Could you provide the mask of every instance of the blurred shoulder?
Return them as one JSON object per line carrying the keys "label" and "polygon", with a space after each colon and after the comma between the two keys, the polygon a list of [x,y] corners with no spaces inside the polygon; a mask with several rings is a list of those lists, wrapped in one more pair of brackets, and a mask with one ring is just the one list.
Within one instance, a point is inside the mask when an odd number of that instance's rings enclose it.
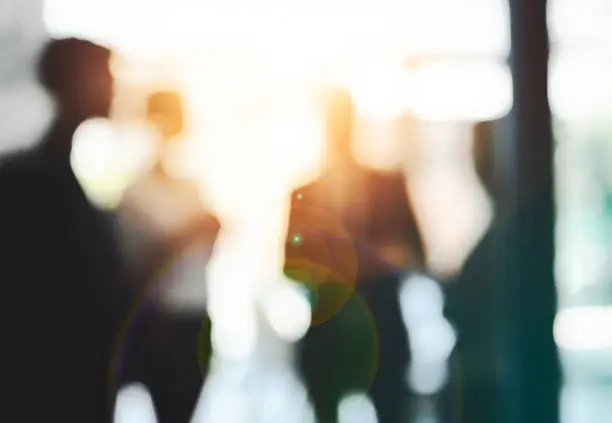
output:
{"label": "blurred shoulder", "polygon": [[53,179],[51,173],[47,172],[43,164],[38,158],[34,151],[28,150],[17,150],[8,153],[0,158],[0,184],[5,192],[6,188],[13,187],[31,188],[36,187],[50,187],[53,183]]}

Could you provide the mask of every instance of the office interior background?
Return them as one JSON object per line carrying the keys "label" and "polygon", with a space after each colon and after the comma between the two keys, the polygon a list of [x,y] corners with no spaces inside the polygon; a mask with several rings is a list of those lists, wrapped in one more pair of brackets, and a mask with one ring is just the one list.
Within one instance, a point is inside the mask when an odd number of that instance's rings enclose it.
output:
{"label": "office interior background", "polygon": [[[48,36],[84,36],[114,48],[113,71],[118,82],[116,103],[111,121],[92,121],[80,128],[72,163],[90,198],[102,207],[113,208],[127,187],[143,173],[152,154],[146,141],[150,129],[141,124],[147,92],[155,88],[170,88],[185,93],[189,112],[184,147],[167,165],[171,171],[200,180],[201,197],[230,229],[222,233],[210,272],[217,305],[209,307],[231,316],[232,324],[219,344],[229,357],[246,357],[253,353],[258,328],[249,325],[248,297],[274,290],[282,258],[288,194],[292,188],[313,178],[322,165],[323,129],[315,108],[316,84],[339,81],[350,86],[359,110],[357,139],[359,159],[370,167],[404,170],[424,234],[431,268],[440,280],[454,276],[491,221],[492,204],[473,171],[469,148],[477,122],[501,126],[513,104],[510,68],[509,8],[504,0],[305,1],[85,0],[3,0],[0,4],[0,114],[2,118],[1,151],[36,142],[32,127],[43,131],[51,115],[50,103],[34,80],[33,65],[40,46]],[[556,189],[556,279],[560,301],[554,336],[562,355],[565,383],[561,403],[563,423],[606,422],[612,417],[612,101],[612,3],[604,0],[549,0],[549,29],[551,44],[549,97],[554,120]],[[289,322],[281,316],[284,333],[299,333],[304,321]]]}

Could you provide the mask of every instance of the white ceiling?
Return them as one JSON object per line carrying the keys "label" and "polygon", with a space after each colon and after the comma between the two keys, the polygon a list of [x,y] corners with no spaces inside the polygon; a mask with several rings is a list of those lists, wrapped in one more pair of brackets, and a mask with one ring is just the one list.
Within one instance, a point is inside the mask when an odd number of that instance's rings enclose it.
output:
{"label": "white ceiling", "polygon": [[179,2],[167,0],[148,1],[142,0],[123,1],[119,0],[47,0],[45,19],[51,33],[84,35],[110,44],[117,48],[142,50],[153,46],[159,52],[164,43],[174,50],[177,44],[189,45],[190,49],[217,45],[221,39],[226,44],[230,38],[238,43],[251,42],[263,33],[274,33],[287,42],[286,36],[297,31],[315,36],[328,26],[328,34],[345,32],[344,45],[348,39],[358,44],[368,40],[381,44],[401,45],[407,54],[433,53],[502,54],[507,51],[507,16],[504,0],[431,0],[427,1],[369,0],[351,1],[343,0],[311,1],[295,0],[291,2],[275,0],[248,1],[244,0],[208,1],[183,0]]}

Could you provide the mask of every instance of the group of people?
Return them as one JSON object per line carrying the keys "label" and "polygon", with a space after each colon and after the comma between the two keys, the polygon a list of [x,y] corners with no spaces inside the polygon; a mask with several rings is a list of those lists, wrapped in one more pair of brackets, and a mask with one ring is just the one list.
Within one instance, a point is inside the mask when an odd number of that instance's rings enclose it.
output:
{"label": "group of people", "polygon": [[[5,383],[12,393],[2,412],[20,421],[56,419],[68,422],[112,422],[117,389],[123,384],[135,380],[146,385],[154,398],[159,421],[188,422],[203,379],[196,357],[197,341],[203,319],[199,316],[170,314],[156,305],[157,291],[151,284],[164,262],[182,247],[188,232],[215,232],[217,224],[215,218],[203,218],[198,228],[174,228],[163,233],[145,219],[145,213],[131,206],[133,196],[127,196],[120,212],[121,218],[97,208],[90,202],[71,168],[71,153],[75,131],[88,119],[109,116],[113,97],[113,79],[110,68],[111,51],[86,40],[70,38],[50,41],[41,53],[38,68],[39,81],[55,102],[55,117],[46,133],[34,148],[12,153],[1,159],[0,174],[2,268],[5,289],[2,325],[5,347],[2,353]],[[178,129],[168,125],[160,136],[171,137]],[[151,116],[155,116],[158,96],[150,99]],[[152,178],[164,172],[157,166],[152,172]],[[168,105],[168,95],[163,94],[163,103]]]}
{"label": "group of people", "polygon": [[[75,131],[88,119],[109,116],[113,97],[113,78],[109,68],[111,51],[92,42],[71,38],[50,41],[40,56],[39,79],[56,104],[56,117],[40,142],[33,148],[8,154],[0,164],[0,197],[2,201],[2,251],[6,301],[3,320],[5,377],[15,399],[6,407],[27,422],[44,415],[67,421],[110,422],[117,391],[125,383],[140,381],[151,391],[159,422],[188,423],[209,368],[211,322],[203,310],[169,309],[162,281],[165,269],[195,242],[212,247],[220,229],[220,221],[192,200],[186,207],[188,219],[164,219],[141,200],[161,191],[166,202],[198,197],[193,186],[170,176],[163,167],[164,150],[182,130],[183,114],[180,96],[167,91],[149,96],[147,116],[159,132],[159,156],[149,174],[128,189],[118,210],[111,213],[96,208],[88,199],[72,169],[70,159]],[[300,367],[320,422],[334,422],[340,397],[352,390],[371,391],[382,421],[397,421],[408,349],[395,290],[400,282],[398,268],[424,264],[423,246],[401,175],[384,175],[361,168],[351,153],[353,106],[349,95],[339,91],[329,97],[327,113],[330,144],[328,170],[318,181],[293,192],[285,274],[312,290],[313,325],[300,347]],[[375,322],[379,344],[348,328],[359,319],[360,307],[352,307],[358,292],[365,298]],[[400,250],[392,260],[381,259],[382,245],[391,245]],[[207,350],[207,358],[198,357]]]}
{"label": "group of people", "polygon": [[[113,95],[113,80],[109,67],[111,51],[88,41],[70,38],[50,41],[40,56],[39,79],[56,103],[56,117],[37,147],[5,156],[0,163],[0,243],[4,281],[2,321],[4,380],[12,395],[1,412],[18,416],[21,422],[56,418],[65,422],[111,422],[118,388],[129,382],[142,382],[151,392],[159,423],[188,423],[206,378],[212,346],[209,338],[212,323],[203,309],[172,310],[163,287],[164,270],[192,245],[204,245],[201,261],[204,267],[221,227],[219,220],[201,206],[191,183],[175,179],[164,170],[163,159],[165,149],[183,130],[181,97],[174,93],[156,93],[148,99],[148,116],[159,132],[159,157],[149,174],[128,190],[118,211],[111,213],[97,209],[88,199],[71,168],[70,159],[74,133],[86,119],[109,116]],[[298,367],[320,423],[336,423],[340,398],[352,392],[366,392],[371,397],[381,423],[405,422],[408,393],[405,376],[411,353],[399,303],[399,290],[407,272],[426,271],[425,247],[402,173],[372,171],[359,164],[352,152],[354,109],[350,95],[343,90],[332,91],[324,104],[328,142],[326,168],[317,180],[292,192],[283,273],[308,291],[312,310],[312,325],[297,347]],[[160,190],[167,201],[184,204],[185,219],[165,219],[143,205],[142,199]]]}

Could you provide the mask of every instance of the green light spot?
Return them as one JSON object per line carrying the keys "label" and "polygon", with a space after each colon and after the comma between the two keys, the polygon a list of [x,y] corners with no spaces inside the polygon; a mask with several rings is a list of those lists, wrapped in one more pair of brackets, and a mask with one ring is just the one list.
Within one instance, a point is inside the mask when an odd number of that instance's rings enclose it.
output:
{"label": "green light spot", "polygon": [[302,242],[302,236],[298,234],[297,234],[293,236],[292,240],[294,245],[300,245]]}

